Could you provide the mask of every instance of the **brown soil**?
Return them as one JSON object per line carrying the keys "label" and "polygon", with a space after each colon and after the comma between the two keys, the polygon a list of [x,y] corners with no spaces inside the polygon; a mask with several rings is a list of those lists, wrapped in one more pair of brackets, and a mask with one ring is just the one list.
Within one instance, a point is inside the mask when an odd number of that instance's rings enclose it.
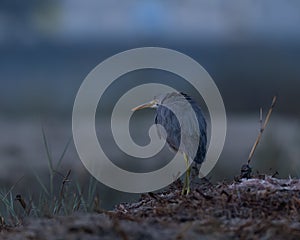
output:
{"label": "brown soil", "polygon": [[196,185],[188,196],[181,196],[181,182],[174,183],[167,192],[143,194],[139,202],[135,203],[126,203],[118,205],[114,211],[101,211],[91,214],[76,214],[72,216],[47,219],[25,219],[22,226],[11,228],[2,225],[0,239],[126,239],[300,239],[300,181],[291,179],[278,179],[270,177],[263,177],[226,184],[225,183],[214,185],[207,183]]}

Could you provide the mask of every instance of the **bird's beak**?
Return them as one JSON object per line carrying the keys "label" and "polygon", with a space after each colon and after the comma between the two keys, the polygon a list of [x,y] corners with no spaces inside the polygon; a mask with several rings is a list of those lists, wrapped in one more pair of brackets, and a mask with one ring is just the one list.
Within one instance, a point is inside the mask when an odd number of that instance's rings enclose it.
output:
{"label": "bird's beak", "polygon": [[146,108],[151,108],[157,103],[155,101],[151,101],[151,102],[143,104],[131,109],[131,111],[135,111]]}

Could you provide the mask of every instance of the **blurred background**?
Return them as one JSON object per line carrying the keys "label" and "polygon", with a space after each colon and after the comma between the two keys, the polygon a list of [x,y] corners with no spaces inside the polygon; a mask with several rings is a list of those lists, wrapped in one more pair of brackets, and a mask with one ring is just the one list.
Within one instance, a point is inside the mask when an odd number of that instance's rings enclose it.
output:
{"label": "blurred background", "polygon": [[[280,177],[299,177],[300,173],[300,124],[299,120],[300,58],[300,2],[296,0],[241,1],[237,0],[224,1],[220,0],[203,1],[199,0],[129,0],[125,1],[79,0],[29,0],[25,1],[9,0],[0,0],[0,180],[0,187],[11,186],[21,177],[25,176],[16,188],[20,192],[26,186],[31,186],[29,190],[34,192],[36,181],[33,172],[46,177],[48,163],[42,131],[43,127],[54,162],[58,160],[72,135],[71,126],[71,118],[73,103],[77,92],[83,80],[90,71],[103,60],[115,54],[132,48],[150,46],[170,48],[188,55],[200,63],[209,73],[215,81],[222,95],[228,116],[228,131],[225,147],[217,165],[210,175],[212,181],[230,180],[239,175],[240,167],[246,160],[260,128],[259,117],[259,110],[261,106],[266,114],[274,94],[278,94],[278,101],[273,114],[252,162],[254,172],[273,174],[278,171]],[[64,158],[61,170],[63,174],[71,167],[73,176],[84,185],[90,176],[82,164],[71,141]],[[118,192],[99,184],[100,197],[104,208],[111,208],[114,204],[136,198],[136,194],[127,194]],[[153,120],[154,112],[150,110],[136,117],[137,127],[132,131],[142,139]],[[154,76],[156,80],[168,78],[171,83],[174,76],[157,71],[151,72],[144,70],[124,77],[128,79],[145,79],[150,81]],[[126,165],[126,159],[120,155],[116,160]],[[99,114],[105,115],[111,109],[111,103],[107,101],[107,112]]]}

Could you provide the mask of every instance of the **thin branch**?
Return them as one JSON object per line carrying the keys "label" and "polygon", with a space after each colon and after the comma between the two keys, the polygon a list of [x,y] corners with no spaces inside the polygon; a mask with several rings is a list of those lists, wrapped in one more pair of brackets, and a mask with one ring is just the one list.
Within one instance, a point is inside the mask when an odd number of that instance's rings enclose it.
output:
{"label": "thin branch", "polygon": [[277,99],[277,96],[274,96],[272,102],[272,103],[268,112],[265,119],[264,123],[262,125],[262,109],[260,110],[260,114],[261,128],[257,138],[250,152],[247,163],[249,165],[251,160],[258,145],[262,137],[262,135],[265,129],[266,128],[268,123],[273,110]]}

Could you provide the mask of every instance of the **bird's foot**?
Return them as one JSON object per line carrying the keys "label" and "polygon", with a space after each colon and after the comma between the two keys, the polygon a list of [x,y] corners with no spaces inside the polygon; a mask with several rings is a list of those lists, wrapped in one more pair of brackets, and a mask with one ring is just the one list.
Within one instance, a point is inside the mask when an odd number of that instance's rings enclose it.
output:
{"label": "bird's foot", "polygon": [[190,192],[190,181],[191,169],[189,165],[189,160],[186,154],[184,152],[184,157],[186,164],[187,170],[185,176],[184,187],[183,185],[182,193],[180,194],[184,195],[184,194],[188,195]]}
{"label": "bird's foot", "polygon": [[181,194],[182,195],[189,195],[190,191],[190,187],[186,188],[183,188]]}
{"label": "bird's foot", "polygon": [[190,188],[190,183],[189,174],[187,173],[185,177],[184,185],[182,190],[181,195],[189,195],[190,191],[191,191]]}

